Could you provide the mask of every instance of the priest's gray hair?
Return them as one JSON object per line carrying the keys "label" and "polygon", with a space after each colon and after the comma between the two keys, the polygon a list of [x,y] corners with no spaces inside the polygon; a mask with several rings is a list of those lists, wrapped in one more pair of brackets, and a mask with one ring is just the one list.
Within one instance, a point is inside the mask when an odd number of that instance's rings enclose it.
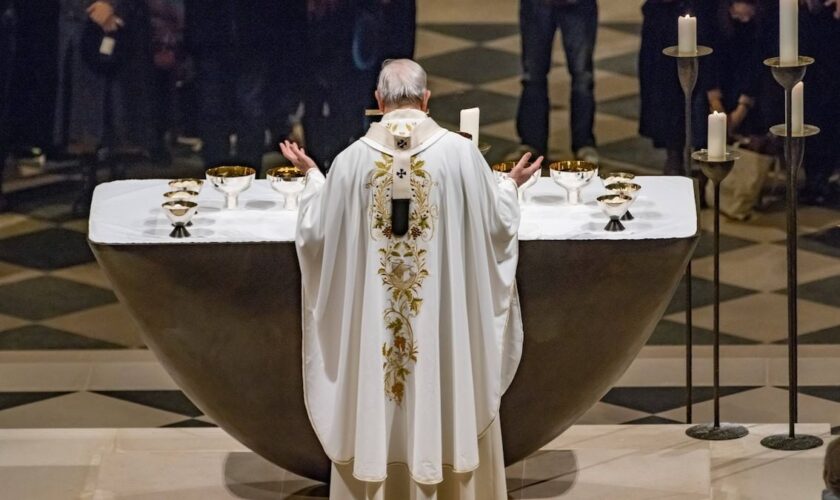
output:
{"label": "priest's gray hair", "polygon": [[390,107],[401,107],[413,105],[422,105],[427,88],[427,76],[425,70],[417,63],[409,59],[393,59],[384,61],[378,80],[377,90],[384,104]]}

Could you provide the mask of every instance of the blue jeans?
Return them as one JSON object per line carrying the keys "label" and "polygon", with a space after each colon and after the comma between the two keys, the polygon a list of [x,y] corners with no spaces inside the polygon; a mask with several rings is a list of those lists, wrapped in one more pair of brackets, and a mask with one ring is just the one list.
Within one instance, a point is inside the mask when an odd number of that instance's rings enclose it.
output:
{"label": "blue jeans", "polygon": [[573,152],[588,146],[596,146],[593,131],[595,113],[593,56],[598,26],[598,8],[596,0],[573,0],[565,4],[550,0],[520,0],[520,25],[522,41],[522,92],[517,117],[517,130],[522,143],[535,149],[542,155],[548,150],[549,114],[548,75],[552,65],[552,45],[557,29],[561,30],[568,71],[572,79],[571,96],[571,127]]}

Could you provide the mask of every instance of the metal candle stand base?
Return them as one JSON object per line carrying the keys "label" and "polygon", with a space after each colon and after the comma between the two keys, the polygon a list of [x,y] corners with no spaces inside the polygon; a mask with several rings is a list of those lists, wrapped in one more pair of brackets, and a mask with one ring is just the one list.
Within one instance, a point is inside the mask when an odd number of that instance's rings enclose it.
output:
{"label": "metal candle stand base", "polygon": [[[803,158],[805,138],[819,133],[819,128],[806,125],[801,133],[794,135],[792,128],[785,125],[777,125],[769,129],[772,133],[785,139],[785,163],[787,170],[787,279],[788,318],[789,404],[789,434],[770,436],[761,441],[762,445],[771,449],[791,451],[805,450],[821,446],[824,442],[816,436],[796,434],[795,427],[798,417],[798,332],[797,317],[798,313],[797,300],[798,290],[797,267],[797,174]],[[763,62],[771,68],[774,79],[784,88],[786,97],[785,124],[792,125],[792,93],[794,86],[802,80],[809,65],[813,64],[814,59],[800,55],[796,65],[783,65],[779,58],[770,58]]]}
{"label": "metal candle stand base", "polygon": [[817,448],[823,445],[823,440],[816,436],[800,434],[795,434],[791,437],[790,435],[775,435],[764,438],[761,443],[764,447],[776,450],[785,451],[802,451]]}
{"label": "metal candle stand base", "polygon": [[612,232],[617,232],[624,231],[625,227],[621,223],[619,217],[611,217],[609,223],[605,226],[605,231]]}
{"label": "metal candle stand base", "polygon": [[720,274],[720,184],[730,173],[739,155],[733,152],[726,152],[723,158],[710,158],[707,150],[702,150],[693,154],[692,158],[700,165],[701,170],[714,185],[714,203],[715,207],[714,226],[714,288],[713,321],[714,345],[713,355],[714,423],[699,425],[690,428],[685,432],[690,437],[703,440],[727,440],[736,439],[746,436],[749,432],[744,426],[732,424],[721,424],[720,419]]}
{"label": "metal candle stand base", "polygon": [[[697,81],[699,69],[699,58],[710,55],[713,51],[710,47],[699,46],[694,54],[681,53],[678,46],[672,46],[663,50],[664,55],[677,59],[678,76],[685,98],[685,131],[684,164],[686,178],[691,178],[692,126],[692,116],[691,102],[694,89]],[[692,423],[693,388],[692,377],[692,358],[693,332],[692,309],[692,271],[690,259],[685,273],[686,291],[686,406],[686,423]]]}
{"label": "metal candle stand base", "polygon": [[716,426],[712,424],[704,424],[694,426],[686,430],[686,434],[690,437],[701,440],[720,441],[738,439],[746,436],[749,432],[744,426],[726,423],[723,423]]}
{"label": "metal candle stand base", "polygon": [[173,228],[172,232],[168,235],[173,238],[181,238],[190,237],[191,235],[186,228],[186,225],[182,224],[173,224],[174,230]]}

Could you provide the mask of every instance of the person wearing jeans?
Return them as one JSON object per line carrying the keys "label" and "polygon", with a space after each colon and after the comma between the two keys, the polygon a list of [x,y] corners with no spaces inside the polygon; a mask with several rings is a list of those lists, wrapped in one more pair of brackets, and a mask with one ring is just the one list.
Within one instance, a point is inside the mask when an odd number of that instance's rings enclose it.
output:
{"label": "person wearing jeans", "polygon": [[578,159],[598,162],[593,131],[595,110],[593,57],[598,25],[598,8],[596,0],[520,0],[520,25],[522,41],[522,92],[517,117],[517,129],[523,148],[543,155],[548,151],[549,113],[548,74],[552,66],[552,46],[556,31],[560,29],[567,62],[567,68],[572,79],[571,96],[571,121],[572,149]]}

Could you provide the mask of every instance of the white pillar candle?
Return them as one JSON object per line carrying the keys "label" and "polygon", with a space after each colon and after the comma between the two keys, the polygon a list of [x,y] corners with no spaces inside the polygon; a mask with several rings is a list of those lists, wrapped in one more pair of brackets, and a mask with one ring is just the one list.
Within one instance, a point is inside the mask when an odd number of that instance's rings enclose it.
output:
{"label": "white pillar candle", "polygon": [[799,81],[792,90],[792,133],[795,137],[797,135],[802,135],[804,128],[804,83]]}
{"label": "white pillar candle", "polygon": [[480,108],[472,108],[467,109],[461,110],[460,117],[460,131],[465,132],[470,134],[476,147],[479,143]]}
{"label": "white pillar candle", "polygon": [[798,65],[798,0],[780,0],[780,61],[781,65]]}
{"label": "white pillar candle", "polygon": [[694,54],[697,52],[696,29],[696,18],[686,15],[678,18],[678,52],[682,54]]}
{"label": "white pillar candle", "polygon": [[707,138],[708,146],[707,145],[708,156],[710,160],[722,160],[726,158],[727,119],[726,114],[715,111],[708,116],[708,134]]}

